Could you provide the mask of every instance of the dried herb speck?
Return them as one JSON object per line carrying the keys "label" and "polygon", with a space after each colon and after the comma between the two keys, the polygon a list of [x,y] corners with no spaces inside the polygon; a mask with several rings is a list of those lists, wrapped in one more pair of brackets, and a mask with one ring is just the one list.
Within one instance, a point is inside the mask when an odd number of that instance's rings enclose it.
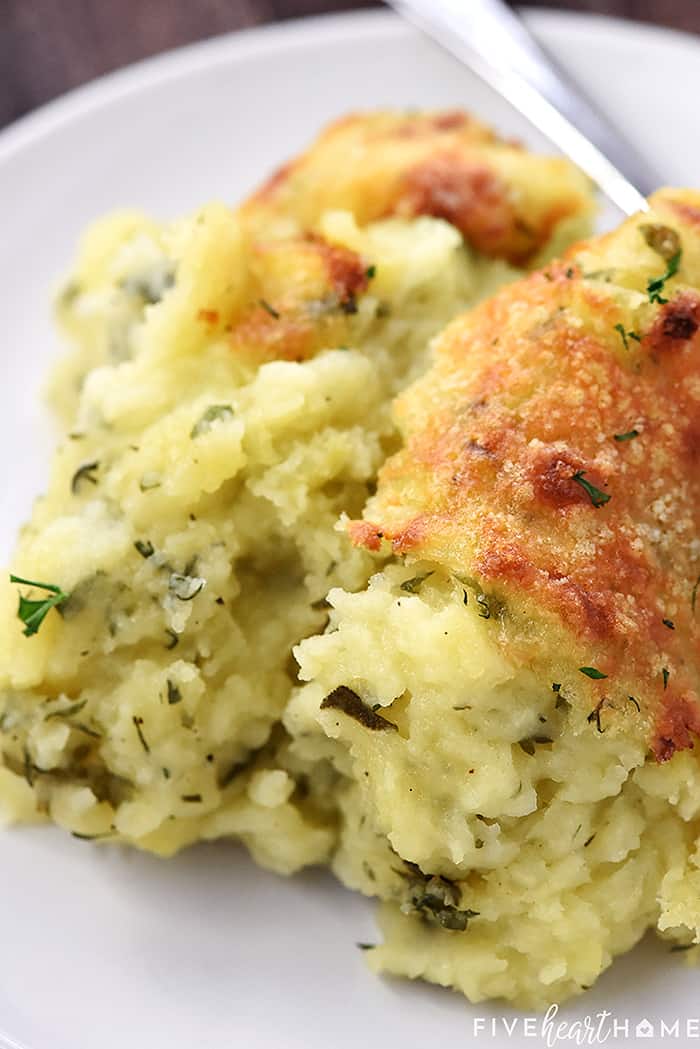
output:
{"label": "dried herb speck", "polygon": [[539,745],[552,744],[553,742],[552,738],[542,735],[535,735],[518,741],[519,745],[524,752],[530,756],[534,755],[536,746]]}
{"label": "dried herb speck", "polygon": [[182,695],[179,688],[169,677],[167,680],[167,694],[168,704],[173,705],[179,703],[182,699]]}
{"label": "dried herb speck", "polygon": [[190,601],[202,591],[206,584],[206,580],[200,577],[177,573],[171,573],[169,578],[168,589],[175,597],[182,601]]}
{"label": "dried herb speck", "polygon": [[408,593],[415,594],[419,592],[423,582],[433,574],[431,571],[423,575],[418,575],[403,581],[400,585],[400,589]]}
{"label": "dried herb speck", "polygon": [[72,478],[70,487],[73,494],[77,494],[80,488],[81,482],[86,481],[93,485],[97,485],[98,481],[94,474],[98,469],[100,464],[98,460],[83,463],[75,472]]}
{"label": "dried herb speck", "polygon": [[341,685],[328,694],[321,703],[321,709],[333,709],[341,711],[368,729],[375,731],[397,730],[397,726],[365,705],[360,696],[348,687]]}
{"label": "dried herb speck", "polygon": [[143,725],[143,718],[135,715],[131,718],[134,725],[140,742],[146,754],[150,754],[150,747],[144,735],[142,727]]}

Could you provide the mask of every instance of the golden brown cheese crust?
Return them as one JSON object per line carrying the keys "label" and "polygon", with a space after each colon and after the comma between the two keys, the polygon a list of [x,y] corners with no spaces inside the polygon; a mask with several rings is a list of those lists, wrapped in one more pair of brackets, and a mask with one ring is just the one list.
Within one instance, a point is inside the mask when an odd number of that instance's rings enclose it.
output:
{"label": "golden brown cheese crust", "polygon": [[497,138],[493,132],[463,112],[400,114],[382,112],[346,118],[331,126],[308,151],[282,168],[238,212],[246,238],[249,261],[246,290],[235,310],[226,316],[213,307],[201,309],[198,320],[212,332],[223,332],[237,355],[256,364],[275,359],[303,361],[322,349],[341,346],[352,341],[353,319],[360,298],[371,286],[372,260],[322,238],[316,225],[329,209],[350,209],[359,225],[389,216],[431,215],[452,222],[480,253],[524,264],[547,244],[560,221],[570,218],[585,221],[591,209],[590,189],[584,177],[565,160],[534,156]]}
{"label": "golden brown cheese crust", "polygon": [[[365,521],[350,525],[354,541],[375,548],[387,538],[397,553],[435,561],[457,574],[464,573],[505,598],[516,618],[545,621],[549,626],[523,646],[523,659],[544,659],[552,671],[569,667],[600,728],[617,722],[644,736],[659,761],[688,746],[700,728],[700,292],[700,194],[665,190],[651,199],[654,214],[631,218],[618,231],[571,252],[569,258],[511,287],[449,327],[438,342],[434,368],[398,401],[397,416],[406,446],[382,468],[378,492]],[[665,274],[669,261],[650,247],[640,226],[657,223],[678,232],[682,248],[679,271],[654,295],[647,283]],[[591,666],[607,677],[592,680],[577,670]],[[551,651],[560,635],[566,651]]]}
{"label": "golden brown cheese crust", "polygon": [[367,290],[370,282],[368,263],[356,253],[340,245],[331,245],[318,235],[309,233],[276,241],[253,243],[250,254],[248,302],[235,316],[224,319],[224,328],[235,353],[258,362],[270,359],[305,360],[321,349],[340,346],[348,336],[359,296]]}
{"label": "golden brown cheese crust", "polygon": [[305,154],[281,167],[245,205],[242,212],[250,229],[262,229],[280,219],[294,219],[301,228],[312,229],[323,212],[332,209],[350,209],[360,225],[386,217],[428,215],[445,219],[456,226],[477,251],[492,257],[503,258],[516,265],[527,265],[547,243],[559,221],[591,212],[589,190],[586,179],[564,159],[531,155],[515,143],[505,141],[465,112],[453,111],[428,113],[379,113],[351,115],[331,125]]}

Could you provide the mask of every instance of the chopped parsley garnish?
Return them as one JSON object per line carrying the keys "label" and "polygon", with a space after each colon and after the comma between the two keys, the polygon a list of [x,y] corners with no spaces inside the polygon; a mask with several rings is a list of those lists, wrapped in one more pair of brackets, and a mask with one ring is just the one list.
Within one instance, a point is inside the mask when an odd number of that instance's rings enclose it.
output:
{"label": "chopped parsley garnish", "polygon": [[668,668],[664,667],[662,669],[663,686],[664,690],[666,690],[668,683],[670,675]]}
{"label": "chopped parsley garnish", "polygon": [[657,278],[649,278],[647,285],[647,292],[650,303],[655,303],[663,305],[670,301],[661,294],[665,289],[666,282],[676,275],[679,270],[682,252],[680,250],[669,259],[667,268],[664,274]]}
{"label": "chopped parsley garnish", "polygon": [[259,304],[272,318],[276,320],[280,318],[280,313],[264,298],[259,298]]}
{"label": "chopped parsley garnish", "polygon": [[625,442],[633,439],[639,436],[640,431],[633,429],[624,433],[618,434],[613,435],[615,442]]}
{"label": "chopped parsley garnish", "polygon": [[631,330],[627,331],[622,323],[618,323],[613,327],[621,336],[625,350],[629,350],[629,339],[633,340],[637,342],[641,342],[641,336],[637,333]]}
{"label": "chopped parsley garnish", "polygon": [[198,794],[190,794],[182,795],[181,798],[182,801],[188,803],[202,803],[202,798],[201,794],[197,793]]}
{"label": "chopped parsley garnish", "polygon": [[168,584],[169,591],[177,598],[182,601],[190,601],[202,591],[206,584],[206,580],[200,577],[177,573],[171,573]]}
{"label": "chopped parsley garnish", "polygon": [[669,619],[663,618],[662,622],[664,626],[671,630],[675,630],[675,625],[673,621]]}
{"label": "chopped parsley garnish", "polygon": [[134,725],[140,742],[146,754],[150,754],[150,747],[144,735],[142,728],[143,722],[143,718],[133,715],[132,720]]}
{"label": "chopped parsley garnish", "polygon": [[597,508],[601,507],[611,500],[611,496],[602,491],[586,480],[584,471],[577,471],[573,476],[572,480],[581,486],[588,495],[593,506]]}
{"label": "chopped parsley garnish", "polygon": [[225,404],[215,404],[208,407],[193,426],[190,432],[190,437],[194,439],[209,431],[212,427],[213,423],[220,420],[227,420],[233,417],[234,413],[231,405]]}
{"label": "chopped parsley garnish", "polygon": [[377,944],[372,944],[368,943],[358,942],[356,944],[357,948],[363,951],[371,950],[375,948]]}
{"label": "chopped parsley garnish", "polygon": [[366,269],[365,274],[366,278],[369,280],[373,279],[376,275],[376,265],[371,265]]}
{"label": "chopped parsley garnish", "polygon": [[691,595],[691,611],[695,614],[697,599],[698,589],[700,586],[700,577],[699,575],[693,587]]}
{"label": "chopped parsley garnish", "polygon": [[579,672],[591,679],[598,680],[606,679],[609,676],[594,667],[584,666],[579,668]]}
{"label": "chopped parsley garnish", "polygon": [[561,683],[552,683],[551,688],[553,692],[558,693],[560,692],[561,688]]}
{"label": "chopped parsley garnish", "polygon": [[138,540],[134,542],[134,546],[140,555],[145,559],[147,559],[151,557],[155,551],[153,544],[149,541]]}
{"label": "chopped parsley garnish", "polygon": [[324,698],[321,704],[321,709],[333,709],[341,711],[368,729],[375,731],[397,730],[397,726],[365,705],[360,696],[348,687],[341,684]]}
{"label": "chopped parsley garnish", "polygon": [[182,695],[179,688],[171,679],[167,679],[167,695],[168,703],[171,705],[178,703],[182,700]]}
{"label": "chopped parsley garnish", "polygon": [[98,481],[94,474],[98,469],[100,464],[98,460],[83,463],[74,473],[70,485],[72,494],[77,494],[80,488],[81,482],[86,481],[93,485],[97,485]]}
{"label": "chopped parsley garnish", "polygon": [[17,614],[25,627],[23,634],[28,637],[36,634],[49,611],[53,608],[59,609],[69,597],[58,585],[30,580],[10,574],[10,582],[29,586],[45,590],[51,596],[41,599],[30,599],[20,594]]}

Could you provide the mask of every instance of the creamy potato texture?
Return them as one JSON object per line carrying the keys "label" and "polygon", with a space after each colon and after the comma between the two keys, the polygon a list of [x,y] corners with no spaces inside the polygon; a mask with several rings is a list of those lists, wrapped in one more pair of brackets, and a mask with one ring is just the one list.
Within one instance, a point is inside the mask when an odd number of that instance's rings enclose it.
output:
{"label": "creamy potato texture", "polygon": [[[500,996],[535,1007],[578,993],[651,926],[683,948],[697,937],[700,920],[699,788],[688,710],[674,683],[697,672],[694,628],[677,592],[663,667],[675,676],[652,694],[630,687],[643,712],[618,700],[594,709],[608,688],[578,672],[587,662],[612,676],[619,649],[571,647],[571,623],[546,591],[525,594],[521,577],[489,578],[464,536],[478,535],[488,497],[501,500],[500,478],[487,476],[501,445],[472,420],[503,382],[509,410],[549,383],[556,368],[561,314],[639,372],[653,387],[652,360],[679,339],[686,364],[674,379],[691,398],[696,349],[692,219],[662,202],[651,223],[676,230],[684,245],[683,267],[658,294],[686,294],[682,314],[650,302],[645,284],[671,263],[634,230],[583,248],[448,329],[431,350],[434,337],[457,316],[586,232],[592,208],[588,185],[565,161],[528,155],[465,114],[380,114],[341,120],[237,210],[215,203],[171,225],[126,212],[101,220],[88,232],[58,302],[59,321],[72,347],[51,381],[64,429],[47,490],[23,531],[10,570],[23,581],[0,586],[0,812],[7,821],[48,818],[83,838],[131,844],[166,856],[197,840],[230,836],[243,840],[259,862],[281,873],[328,862],[344,883],[380,900],[384,942],[365,954],[374,967],[456,987],[473,999]],[[515,371],[524,337],[521,324],[551,351],[524,381]],[[650,484],[673,462],[677,428],[644,466]],[[588,505],[555,506],[558,548],[568,552],[572,515]],[[665,504],[648,540],[663,553]],[[693,563],[692,535],[677,531],[686,568]],[[516,474],[526,461],[514,448],[499,466]],[[690,487],[683,491],[683,528],[695,507]],[[570,297],[580,294],[596,307],[578,315]],[[610,521],[590,507],[597,536]],[[583,470],[602,489],[613,476]],[[616,451],[640,457],[630,437]],[[645,431],[639,410],[625,430]]]}

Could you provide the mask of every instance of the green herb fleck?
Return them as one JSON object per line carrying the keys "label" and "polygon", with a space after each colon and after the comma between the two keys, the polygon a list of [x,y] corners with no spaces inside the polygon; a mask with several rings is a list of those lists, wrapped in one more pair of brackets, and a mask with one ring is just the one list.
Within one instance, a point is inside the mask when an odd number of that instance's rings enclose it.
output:
{"label": "green herb fleck", "polygon": [[368,729],[375,731],[397,730],[397,726],[365,705],[360,696],[348,687],[341,685],[328,694],[321,703],[321,709],[335,709],[341,711]]}
{"label": "green herb fleck", "polygon": [[662,305],[666,304],[669,300],[660,294],[664,291],[666,282],[676,275],[679,269],[682,254],[680,250],[670,258],[666,271],[661,277],[649,279],[647,285],[647,292],[650,303],[656,303]]}
{"label": "green herb fleck", "polygon": [[639,436],[639,432],[637,429],[633,429],[624,433],[618,434],[613,435],[615,441],[620,442],[625,442],[633,439]]}
{"label": "green herb fleck", "polygon": [[145,559],[147,559],[151,557],[155,551],[153,544],[149,541],[138,540],[134,542],[134,546],[140,555]]}
{"label": "green herb fleck", "polygon": [[190,601],[202,591],[206,584],[206,580],[200,577],[177,573],[171,573],[169,578],[168,589],[175,597],[182,601]]}
{"label": "green herb fleck", "polygon": [[25,626],[23,634],[28,637],[36,634],[49,611],[53,608],[59,609],[67,601],[69,596],[58,585],[30,580],[10,574],[10,582],[29,586],[45,590],[52,596],[41,599],[30,599],[20,594],[17,614]]}
{"label": "green herb fleck", "polygon": [[259,304],[272,318],[276,320],[280,318],[280,313],[264,298],[259,298]]}
{"label": "green herb fleck", "polygon": [[664,690],[666,690],[668,683],[670,675],[668,668],[664,667],[662,670],[663,686]]}
{"label": "green herb fleck", "polygon": [[357,942],[356,945],[357,948],[363,951],[372,950],[377,946],[374,944],[359,942]]}
{"label": "green herb fleck", "polygon": [[150,754],[150,747],[144,735],[142,728],[143,722],[143,718],[133,715],[132,720],[134,725],[140,742],[146,754]]}
{"label": "green herb fleck", "polygon": [[98,469],[100,464],[98,460],[88,462],[84,463],[77,469],[73,475],[70,486],[72,494],[77,494],[80,488],[81,482],[86,481],[93,485],[97,485],[98,481],[94,474]]}
{"label": "green herb fleck", "polygon": [[191,794],[181,795],[181,801],[188,803],[202,803],[202,798],[201,794],[197,793],[195,794]]}
{"label": "green herb fleck", "polygon": [[404,913],[418,913],[426,922],[453,931],[465,931],[470,919],[477,916],[479,912],[469,909],[461,909],[461,891],[459,886],[448,879],[437,875],[424,874],[417,865],[404,860],[408,872],[399,871],[400,875],[409,881],[409,897],[400,907]]}
{"label": "green herb fleck", "polygon": [[579,668],[579,672],[591,679],[598,680],[606,679],[609,676],[594,667],[584,666]]}
{"label": "green herb fleck", "polygon": [[93,841],[101,839],[109,838],[114,836],[114,831],[109,831],[100,833],[90,834],[75,831],[71,831],[71,834],[74,838],[85,841]]}
{"label": "green herb fleck", "polygon": [[584,489],[590,498],[592,505],[596,508],[602,507],[611,499],[610,495],[602,491],[586,480],[584,471],[578,471],[574,474],[572,479]]}
{"label": "green herb fleck", "polygon": [[169,628],[166,628],[165,632],[169,637],[169,641],[165,647],[168,650],[172,650],[178,645],[179,641],[179,637],[176,632]]}
{"label": "green herb fleck", "polygon": [[669,619],[663,618],[662,622],[664,626],[671,630],[675,630],[675,625],[673,621]]}
{"label": "green herb fleck", "polygon": [[173,705],[179,703],[182,699],[182,695],[180,689],[171,679],[167,679],[167,694],[168,704]]}
{"label": "green herb fleck", "polygon": [[416,594],[420,589],[423,582],[433,574],[433,572],[429,572],[423,575],[418,575],[403,581],[400,586],[400,589],[411,594]]}
{"label": "green herb fleck", "polygon": [[488,599],[483,593],[476,594],[476,600],[479,607],[478,615],[482,618],[489,620],[491,616],[491,611]]}
{"label": "green herb fleck", "polygon": [[583,847],[586,848],[591,844],[594,839],[596,835],[596,832],[592,833],[583,844]]}
{"label": "green herb fleck", "polygon": [[369,280],[373,279],[376,275],[376,265],[373,264],[368,267],[365,272],[365,277]]}
{"label": "green herb fleck", "polygon": [[168,780],[170,779],[171,775],[170,769],[166,767],[162,767],[162,773],[165,779]]}
{"label": "green herb fleck", "polygon": [[618,323],[614,326],[614,330],[620,333],[625,350],[629,350],[629,339],[633,340],[637,342],[641,342],[641,336],[633,330],[626,330],[622,323]]}
{"label": "green herb fleck", "polygon": [[561,683],[552,683],[551,688],[553,692],[558,693],[560,692],[561,688]]}
{"label": "green herb fleck", "polygon": [[231,405],[225,404],[215,404],[208,407],[193,426],[190,432],[190,437],[194,439],[209,431],[212,427],[213,423],[220,420],[227,420],[233,418],[234,414]]}
{"label": "green herb fleck", "polygon": [[700,586],[700,577],[699,575],[693,587],[691,595],[691,610],[693,614],[695,614],[697,599],[698,589]]}
{"label": "green herb fleck", "polygon": [[639,230],[648,246],[668,262],[675,256],[681,254],[681,242],[678,233],[670,227],[658,224],[645,223],[639,226]]}

